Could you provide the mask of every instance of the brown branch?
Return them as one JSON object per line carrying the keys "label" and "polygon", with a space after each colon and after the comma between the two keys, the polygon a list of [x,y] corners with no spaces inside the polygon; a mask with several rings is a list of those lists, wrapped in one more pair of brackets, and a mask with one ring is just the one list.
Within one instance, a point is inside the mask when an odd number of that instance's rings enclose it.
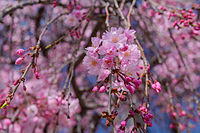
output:
{"label": "brown branch", "polygon": [[[148,76],[148,70],[147,69],[148,65],[144,52],[144,50],[141,45],[137,39],[135,39],[136,43],[138,46],[140,50],[144,65],[145,75],[145,91],[144,95],[145,93],[146,104],[146,108],[149,109],[149,101],[148,86],[148,79],[149,81]],[[146,131],[147,126],[146,122],[144,128]]]}
{"label": "brown branch", "polygon": [[[48,49],[56,45],[64,39],[69,33],[70,32],[66,33],[59,38],[53,42],[49,44],[44,48],[47,49]],[[81,25],[84,20],[88,17],[89,17],[92,12],[93,12],[94,8],[95,7],[91,7],[88,12],[87,16],[79,22],[79,24],[73,28],[72,29],[71,31],[77,30]]]}
{"label": "brown branch", "polygon": [[23,82],[25,81],[25,77],[30,68],[30,67],[35,65],[35,58],[37,58],[39,54],[39,52],[38,54],[40,47],[39,49],[40,45],[40,44],[42,37],[47,29],[48,26],[60,17],[65,14],[67,13],[62,13],[64,14],[61,14],[54,18],[48,22],[47,23],[45,27],[40,35],[39,39],[36,46],[34,53],[32,56],[32,60],[28,65],[20,78],[19,81],[11,93],[11,94],[12,95],[7,97],[7,101],[5,101],[3,105],[0,107],[3,108],[9,104],[7,103],[10,103],[14,96],[14,95],[18,88],[22,81]]}
{"label": "brown branch", "polygon": [[[52,3],[46,0],[39,0],[35,1],[30,1],[22,2],[16,5],[4,8],[0,13],[0,22],[3,23],[3,19],[6,15],[10,14],[19,9],[23,9],[24,7],[29,6],[40,4],[44,4],[49,5],[47,4],[52,4]],[[60,6],[65,8],[68,6],[61,3],[58,3],[57,6]]]}

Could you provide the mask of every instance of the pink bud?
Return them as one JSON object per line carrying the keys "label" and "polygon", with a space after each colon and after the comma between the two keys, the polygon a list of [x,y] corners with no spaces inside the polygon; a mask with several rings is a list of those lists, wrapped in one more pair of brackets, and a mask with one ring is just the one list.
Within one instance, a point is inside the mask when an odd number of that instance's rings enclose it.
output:
{"label": "pink bud", "polygon": [[15,64],[18,65],[19,65],[23,62],[24,58],[23,57],[19,57],[16,61]]}
{"label": "pink bud", "polygon": [[28,90],[27,89],[26,86],[23,86],[24,91]]}
{"label": "pink bud", "polygon": [[138,66],[142,71],[143,67],[142,66],[138,65]]}
{"label": "pink bud", "polygon": [[135,90],[135,88],[129,84],[127,84],[125,85],[127,89],[128,89],[131,94],[133,94]]}
{"label": "pink bud", "polygon": [[13,84],[15,87],[19,82],[19,80],[16,80]]}
{"label": "pink bud", "polygon": [[57,103],[60,104],[62,100],[62,97],[58,97],[57,99]]}
{"label": "pink bud", "polygon": [[99,91],[100,93],[104,93],[106,89],[106,88],[107,87],[104,86],[100,87]]}
{"label": "pink bud", "polygon": [[179,115],[181,117],[185,116],[186,114],[187,113],[183,110],[182,110]]}
{"label": "pink bud", "polygon": [[170,127],[171,129],[176,128],[176,125],[172,123],[171,125],[170,123]]}
{"label": "pink bud", "polygon": [[131,110],[129,110],[129,112],[133,117],[135,115],[133,111]]}
{"label": "pink bud", "polygon": [[93,90],[92,88],[93,93],[97,92],[98,91],[98,87],[96,86],[94,86]]}
{"label": "pink bud", "polygon": [[151,127],[153,126],[151,121],[148,121],[148,126]]}
{"label": "pink bud", "polygon": [[55,1],[53,1],[53,7],[56,7],[57,2]]}
{"label": "pink bud", "polygon": [[126,99],[124,95],[121,95],[120,98],[121,101],[125,101]]}
{"label": "pink bud", "polygon": [[126,127],[126,121],[122,121],[121,123],[121,127]]}
{"label": "pink bud", "polygon": [[25,50],[21,49],[19,49],[16,51],[17,55],[22,56],[25,52]]}
{"label": "pink bud", "polygon": [[185,130],[186,126],[184,125],[180,125],[180,129],[183,130]]}
{"label": "pink bud", "polygon": [[40,77],[40,73],[39,75],[38,71],[36,71],[35,74],[36,79],[39,79]]}
{"label": "pink bud", "polygon": [[127,82],[131,82],[132,80],[132,78],[131,77],[127,77],[125,78]]}
{"label": "pink bud", "polygon": [[152,88],[155,89],[156,87],[156,85],[154,84],[152,84]]}
{"label": "pink bud", "polygon": [[176,112],[174,112],[170,115],[173,117],[176,117],[177,113],[176,115]]}
{"label": "pink bud", "polygon": [[155,93],[159,93],[161,90],[161,84],[157,81],[156,80],[154,84],[152,84],[152,89],[153,89],[157,92]]}

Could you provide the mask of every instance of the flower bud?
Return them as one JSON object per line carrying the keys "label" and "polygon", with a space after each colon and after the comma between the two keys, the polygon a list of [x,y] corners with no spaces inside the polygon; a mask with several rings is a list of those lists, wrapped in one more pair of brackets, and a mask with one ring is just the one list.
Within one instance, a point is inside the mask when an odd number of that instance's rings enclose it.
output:
{"label": "flower bud", "polygon": [[92,88],[93,93],[97,92],[98,91],[98,87],[96,86],[94,86],[93,90]]}
{"label": "flower bud", "polygon": [[39,75],[38,71],[36,71],[35,74],[36,79],[39,79],[40,77],[40,73]]}
{"label": "flower bud", "polygon": [[18,65],[19,65],[23,62],[24,58],[23,57],[19,57],[16,61],[15,64]]}
{"label": "flower bud", "polygon": [[121,127],[125,127],[126,125],[126,121],[122,121],[121,123]]}
{"label": "flower bud", "polygon": [[19,49],[16,51],[17,55],[22,56],[25,52],[25,50],[23,49]]}
{"label": "flower bud", "polygon": [[104,86],[100,87],[99,91],[100,93],[104,93],[106,89],[106,88],[107,87]]}

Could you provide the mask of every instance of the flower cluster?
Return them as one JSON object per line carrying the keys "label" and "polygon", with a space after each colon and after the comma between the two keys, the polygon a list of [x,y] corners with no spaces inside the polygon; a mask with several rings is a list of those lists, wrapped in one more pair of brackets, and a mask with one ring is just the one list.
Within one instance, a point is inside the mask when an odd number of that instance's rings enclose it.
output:
{"label": "flower cluster", "polygon": [[152,89],[154,89],[156,93],[159,93],[161,90],[161,84],[157,81],[156,80],[154,84],[152,84]]}
{"label": "flower cluster", "polygon": [[148,109],[143,106],[140,106],[139,109],[140,113],[142,116],[144,122],[150,127],[152,127],[152,123],[151,120],[153,117],[153,116]]}
{"label": "flower cluster", "polygon": [[[117,79],[115,83],[112,83],[119,88],[121,82],[123,82],[124,83],[123,88],[127,88],[128,89],[130,93],[134,93],[136,87],[137,89],[140,84],[141,84],[141,80],[136,79],[138,73],[139,67],[138,67],[140,59],[140,52],[136,44],[134,44],[135,35],[135,31],[133,30],[118,28],[112,27],[110,31],[105,32],[102,37],[103,38],[93,37],[92,40],[92,46],[87,48],[86,47],[87,53],[87,54],[83,61],[83,63],[87,68],[90,74],[98,76],[98,81],[106,81],[106,80],[110,74],[115,73],[117,74]],[[105,90],[105,86],[106,84],[104,82],[104,86],[100,88],[99,92],[104,92]],[[98,90],[98,86],[96,86],[93,90],[93,92],[97,91]]]}

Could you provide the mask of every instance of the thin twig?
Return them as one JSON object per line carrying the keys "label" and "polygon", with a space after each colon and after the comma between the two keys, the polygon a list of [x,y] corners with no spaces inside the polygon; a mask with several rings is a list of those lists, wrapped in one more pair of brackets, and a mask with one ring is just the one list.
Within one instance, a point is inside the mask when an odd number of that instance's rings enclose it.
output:
{"label": "thin twig", "polygon": [[[148,70],[147,69],[148,65],[144,52],[144,50],[137,39],[135,39],[136,42],[140,50],[144,65],[145,75],[145,96],[146,104],[146,108],[149,109],[149,101],[148,86],[148,79],[149,81],[148,76]],[[144,128],[146,131],[147,126],[146,122]]]}
{"label": "thin twig", "polygon": [[[69,33],[70,32],[66,33],[56,40],[46,46],[45,49],[48,49],[56,45],[64,39]],[[93,6],[92,8],[90,8],[87,15],[84,19],[80,21],[78,25],[74,27],[71,31],[77,30],[81,25],[84,20],[88,17],[89,17],[94,8]]]}
{"label": "thin twig", "polygon": [[120,10],[123,10],[124,5],[126,0],[122,0],[120,6]]}
{"label": "thin twig", "polygon": [[118,11],[122,20],[123,20],[125,25],[127,26],[128,25],[127,21],[124,16],[121,9],[119,7],[117,0],[113,0],[116,8],[117,8]]}
{"label": "thin twig", "polygon": [[42,38],[48,27],[48,26],[54,22],[59,18],[64,15],[66,15],[70,12],[65,12],[58,15],[58,16],[54,18],[47,22],[47,23],[39,37],[38,41],[37,42],[38,47],[39,46]]}
{"label": "thin twig", "polygon": [[70,76],[68,84],[68,91],[66,99],[67,103],[68,110],[67,108],[68,111],[67,114],[68,119],[69,118],[70,118],[69,105],[70,107],[69,99],[71,95],[71,83],[74,72],[74,62],[72,62],[70,69]]}
{"label": "thin twig", "polygon": [[110,30],[109,19],[109,13],[108,6],[109,8],[109,3],[107,1],[105,9],[106,11],[106,21],[105,22],[108,29],[109,30]]}
{"label": "thin twig", "polygon": [[129,11],[127,17],[128,24],[128,28],[130,28],[131,25],[130,20],[130,16],[132,12],[133,8],[134,4],[135,6],[136,0],[133,0],[131,5],[129,9]]}

